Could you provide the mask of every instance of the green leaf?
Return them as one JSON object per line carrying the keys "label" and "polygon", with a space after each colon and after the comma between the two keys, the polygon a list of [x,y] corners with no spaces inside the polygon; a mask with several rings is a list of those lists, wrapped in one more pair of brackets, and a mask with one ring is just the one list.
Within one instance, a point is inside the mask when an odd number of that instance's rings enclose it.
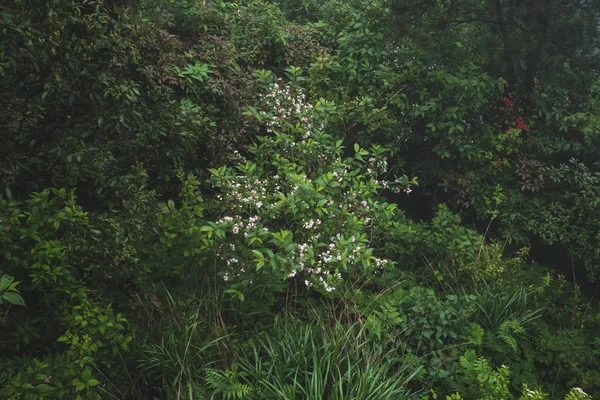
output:
{"label": "green leaf", "polygon": [[40,384],[35,387],[35,389],[36,391],[41,394],[49,392],[51,389],[51,387],[49,385],[45,384]]}
{"label": "green leaf", "polygon": [[91,379],[87,381],[87,386],[89,387],[93,387],[99,385],[100,382],[98,380],[94,379]]}
{"label": "green leaf", "polygon": [[264,260],[264,255],[258,250],[251,250],[251,251],[255,256],[257,260]]}
{"label": "green leaf", "polygon": [[505,86],[505,82],[504,79],[500,78],[498,80],[498,87],[501,93],[502,92],[503,94]]}
{"label": "green leaf", "polygon": [[90,368],[88,367],[89,368],[85,368],[81,375],[82,381],[86,382],[90,379],[91,375],[92,372]]}
{"label": "green leaf", "polygon": [[249,106],[248,107],[248,108],[254,117],[259,121],[263,120],[262,119],[262,117],[255,107]]}
{"label": "green leaf", "polygon": [[6,275],[4,275],[0,280],[0,292],[3,291],[8,288],[13,281],[14,279],[14,277]]}
{"label": "green leaf", "polygon": [[16,305],[25,306],[25,302],[23,298],[18,293],[12,292],[7,292],[2,295],[2,298],[12,304]]}
{"label": "green leaf", "polygon": [[257,243],[261,244],[263,243],[261,238],[256,236],[250,238],[248,244],[251,245],[255,242],[259,242]]}
{"label": "green leaf", "polygon": [[237,290],[233,289],[229,289],[224,292],[231,294],[235,296],[242,302],[245,300],[244,294],[240,292]]}

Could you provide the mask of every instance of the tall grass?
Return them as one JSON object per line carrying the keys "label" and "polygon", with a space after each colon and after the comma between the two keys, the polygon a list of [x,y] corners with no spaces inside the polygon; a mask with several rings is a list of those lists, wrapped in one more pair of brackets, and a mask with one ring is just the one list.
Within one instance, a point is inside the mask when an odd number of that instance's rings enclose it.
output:
{"label": "tall grass", "polygon": [[[332,328],[313,324],[308,325],[287,319],[277,320],[270,334],[265,334],[250,341],[237,352],[237,360],[228,371],[208,370],[207,383],[213,390],[213,398],[304,400],[339,400],[354,399],[366,400],[405,399],[409,398],[406,386],[417,371],[409,371],[395,352],[369,340],[357,325],[345,326],[338,324]],[[231,389],[236,386],[241,397],[236,397]],[[252,388],[248,392],[242,388]]]}
{"label": "tall grass", "polygon": [[513,321],[524,327],[536,319],[542,316],[543,308],[532,309],[532,305],[525,288],[521,287],[510,293],[502,292],[497,290],[489,283],[482,281],[473,294],[477,296],[475,315],[477,321],[481,324],[484,329],[491,331],[496,331],[501,325],[507,321]]}

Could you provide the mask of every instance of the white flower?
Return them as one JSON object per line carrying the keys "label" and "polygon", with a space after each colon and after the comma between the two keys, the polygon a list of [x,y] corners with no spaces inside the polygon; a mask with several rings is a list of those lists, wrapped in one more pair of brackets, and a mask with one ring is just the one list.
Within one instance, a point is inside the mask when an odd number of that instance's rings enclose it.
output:
{"label": "white flower", "polygon": [[310,229],[314,226],[314,222],[315,221],[311,220],[309,221],[304,224],[304,228],[309,229]]}

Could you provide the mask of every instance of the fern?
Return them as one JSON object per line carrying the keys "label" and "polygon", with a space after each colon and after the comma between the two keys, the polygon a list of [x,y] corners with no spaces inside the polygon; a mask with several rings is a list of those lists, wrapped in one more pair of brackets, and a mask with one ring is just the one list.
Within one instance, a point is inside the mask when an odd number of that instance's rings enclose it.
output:
{"label": "fern", "polygon": [[480,357],[472,350],[467,350],[464,355],[460,357],[460,365],[462,369],[459,373],[457,380],[458,386],[462,386],[461,394],[466,398],[474,398],[488,400],[505,399],[510,398],[508,386],[510,373],[508,367],[505,366],[495,369],[491,367],[487,359]]}
{"label": "fern", "polygon": [[520,325],[518,321],[512,320],[505,320],[500,326],[496,335],[501,340],[507,345],[516,353],[518,344],[518,343],[513,334],[525,334],[525,329]]}
{"label": "fern", "polygon": [[205,382],[212,391],[213,395],[210,399],[214,399],[216,395],[222,395],[222,398],[226,400],[235,400],[247,398],[252,393],[252,389],[249,385],[241,383],[238,379],[238,372],[231,370],[219,370],[210,368],[204,369],[205,375]]}

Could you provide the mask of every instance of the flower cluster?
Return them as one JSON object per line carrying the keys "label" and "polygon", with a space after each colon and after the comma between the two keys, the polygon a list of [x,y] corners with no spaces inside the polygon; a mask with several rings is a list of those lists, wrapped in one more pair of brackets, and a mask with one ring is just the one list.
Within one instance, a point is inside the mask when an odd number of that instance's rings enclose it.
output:
{"label": "flower cluster", "polygon": [[583,397],[588,397],[588,394],[581,389],[582,388],[576,387],[572,389],[574,391]]}
{"label": "flower cluster", "polygon": [[304,223],[304,228],[307,229],[312,229],[314,226],[315,228],[318,227],[321,223],[321,222],[318,218],[315,222],[313,219],[310,220]]}
{"label": "flower cluster", "polygon": [[530,128],[530,126],[526,124],[523,117],[521,116],[520,115],[517,119],[516,124],[516,128],[522,130],[528,131]]}
{"label": "flower cluster", "polygon": [[[324,110],[326,106],[313,107],[299,90],[281,87],[276,83],[262,99],[268,111],[260,111],[258,120],[271,132],[276,131],[276,135],[261,137],[251,151],[255,156],[252,163],[241,159],[235,169],[226,167],[212,171],[214,187],[220,192],[216,197],[223,217],[214,223],[223,234],[216,235],[218,256],[224,261],[224,281],[247,282],[256,277],[267,279],[271,274],[276,279],[284,278],[327,293],[333,293],[348,276],[356,278],[391,265],[391,261],[379,259],[371,255],[366,232],[387,206],[378,202],[377,197],[382,187],[392,188],[398,186],[408,191],[411,183],[405,176],[391,183],[379,181],[376,177],[387,172],[387,163],[380,152],[370,152],[355,146],[357,157],[344,159],[335,138],[322,132],[324,122],[316,122],[315,109]],[[251,264],[257,267],[245,270],[242,266]]]}
{"label": "flower cluster", "polygon": [[410,182],[404,177],[400,177],[395,180],[391,182],[389,181],[385,181],[381,182],[382,187],[393,192],[398,194],[403,192],[409,195],[412,191],[411,185],[415,182]]}
{"label": "flower cluster", "polygon": [[[344,265],[354,265],[360,263],[363,253],[367,248],[367,242],[365,237],[352,236],[349,244],[344,244],[344,237],[339,233],[334,236],[330,237],[328,246],[318,241],[317,235],[313,239],[313,244],[305,243],[298,245],[298,255],[292,258],[297,266],[288,273],[288,278],[293,278],[304,272],[316,277],[320,285],[328,292],[335,290],[331,283],[335,283],[341,281],[342,275],[339,271],[345,269]],[[390,265],[390,261],[380,259],[373,257],[371,261],[374,268],[384,268]],[[306,286],[310,287],[314,286],[312,282],[305,280]]]}
{"label": "flower cluster", "polygon": [[504,104],[504,111],[506,112],[511,108],[513,107],[513,102],[507,97],[502,97],[502,100]]}
{"label": "flower cluster", "polygon": [[250,179],[246,176],[234,176],[227,180],[220,181],[222,195],[217,196],[217,200],[227,203],[229,207],[233,207],[238,212],[243,212],[250,208],[255,208],[259,209],[265,205],[270,196],[269,187],[267,180]]}
{"label": "flower cluster", "polygon": [[[277,80],[273,85],[272,90],[261,98],[263,102],[269,111],[262,111],[261,115],[265,121],[265,124],[269,133],[280,130],[285,129],[287,124],[294,124],[300,123],[304,125],[305,131],[303,135],[303,139],[308,139],[311,135],[311,131],[317,128],[310,117],[313,107],[311,103],[307,102],[306,95],[299,89],[293,89],[288,86],[280,86],[281,81]],[[323,130],[323,124],[319,124],[319,128]]]}

